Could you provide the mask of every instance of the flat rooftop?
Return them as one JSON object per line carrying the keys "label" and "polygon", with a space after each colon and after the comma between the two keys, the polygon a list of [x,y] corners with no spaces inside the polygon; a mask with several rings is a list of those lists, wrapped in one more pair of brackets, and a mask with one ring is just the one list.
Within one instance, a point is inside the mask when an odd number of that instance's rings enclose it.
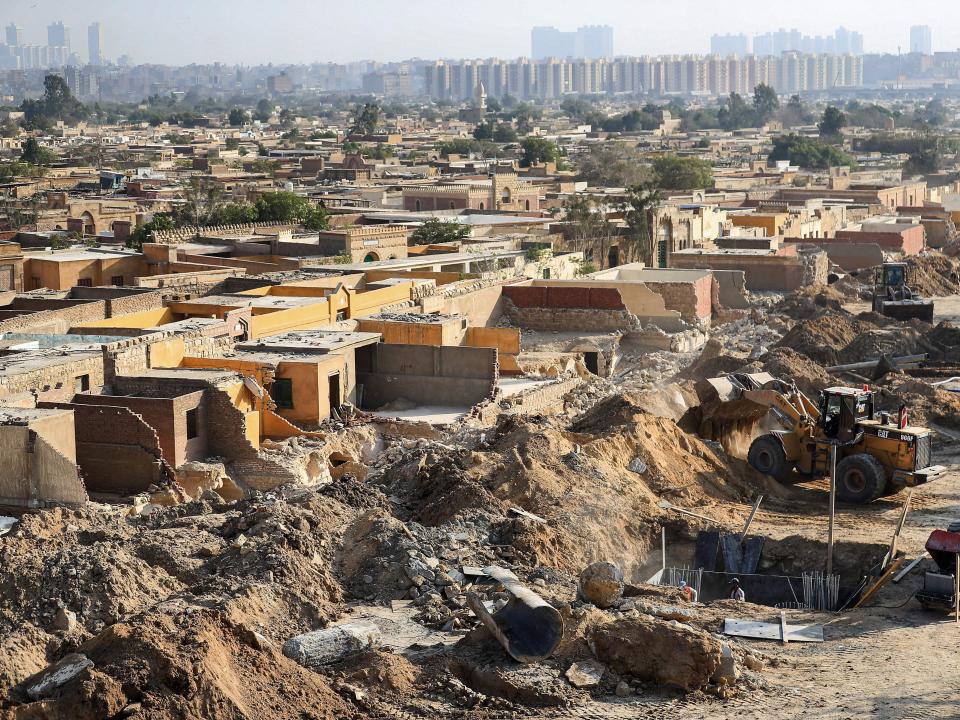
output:
{"label": "flat rooftop", "polygon": [[308,331],[293,332],[251,342],[239,343],[235,346],[236,351],[251,352],[271,352],[287,354],[291,352],[311,353],[315,354],[333,352],[352,347],[367,345],[379,342],[381,337],[379,333],[312,330]]}
{"label": "flat rooftop", "polygon": [[525,250],[494,250],[483,252],[441,253],[433,255],[412,256],[412,257],[342,265],[324,265],[318,266],[321,270],[347,272],[364,272],[372,270],[395,270],[424,268],[439,265],[447,265],[510,257],[525,256]]}

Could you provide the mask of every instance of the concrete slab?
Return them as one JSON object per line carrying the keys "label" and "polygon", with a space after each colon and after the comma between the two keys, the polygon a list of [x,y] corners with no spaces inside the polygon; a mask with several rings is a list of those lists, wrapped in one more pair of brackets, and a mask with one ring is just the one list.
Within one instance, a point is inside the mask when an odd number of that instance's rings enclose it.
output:
{"label": "concrete slab", "polygon": [[416,422],[425,422],[431,425],[449,425],[463,418],[469,411],[470,407],[432,406],[417,406],[410,409],[377,411],[370,411],[373,416],[384,419],[392,419]]}
{"label": "concrete slab", "polygon": [[501,377],[498,381],[498,385],[504,398],[510,397],[538,387],[556,382],[556,379],[544,379],[520,376],[522,377]]}

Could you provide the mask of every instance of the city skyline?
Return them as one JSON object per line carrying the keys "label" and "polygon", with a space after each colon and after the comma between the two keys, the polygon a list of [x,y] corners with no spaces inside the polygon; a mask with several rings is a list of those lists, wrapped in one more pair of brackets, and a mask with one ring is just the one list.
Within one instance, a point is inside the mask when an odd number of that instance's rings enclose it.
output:
{"label": "city skyline", "polygon": [[[224,13],[227,3],[217,0],[201,4],[170,0],[161,15],[131,12],[129,4],[107,0],[92,9],[45,0],[7,0],[0,14],[0,25],[14,23],[22,28],[24,45],[45,45],[48,26],[60,21],[72,32],[71,49],[84,59],[89,58],[88,27],[97,22],[110,40],[110,58],[131,54],[135,62],[179,65],[221,62],[238,65],[335,63],[369,60],[388,62],[417,58],[522,57],[530,54],[530,29],[543,25],[565,28],[610,24],[616,35],[616,54],[623,56],[706,53],[713,35],[764,35],[782,27],[797,28],[803,35],[826,36],[840,26],[855,29],[867,38],[865,53],[910,51],[910,27],[932,20],[890,3],[878,14],[876,5],[857,0],[842,5],[814,0],[799,8],[793,3],[745,0],[736,18],[701,0],[679,0],[666,8],[652,5],[637,13],[636,4],[616,0],[585,12],[582,4],[563,1],[551,3],[532,0],[521,5],[491,0],[491,7],[509,8],[513,19],[507,28],[496,20],[496,11],[470,19],[470,31],[463,29],[461,17],[433,11],[444,5],[438,0],[418,0],[397,17],[395,6],[385,0],[368,0],[362,4],[364,23],[357,22],[358,6],[321,7],[303,0],[279,0],[269,6],[249,0],[229,2],[230,13]],[[934,50],[950,50],[960,45],[959,7],[938,8]],[[671,21],[684,32],[662,32]],[[257,42],[241,41],[255,27]],[[336,27],[336,32],[323,34],[327,27]],[[290,24],[291,12],[300,20]]]}

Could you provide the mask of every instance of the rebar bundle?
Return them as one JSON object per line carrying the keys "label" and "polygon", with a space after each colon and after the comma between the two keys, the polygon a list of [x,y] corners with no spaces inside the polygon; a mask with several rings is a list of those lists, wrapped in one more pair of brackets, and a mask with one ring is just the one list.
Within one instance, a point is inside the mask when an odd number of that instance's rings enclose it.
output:
{"label": "rebar bundle", "polygon": [[803,603],[808,610],[833,611],[837,607],[839,592],[840,575],[828,575],[818,572],[802,573],[803,593]]}

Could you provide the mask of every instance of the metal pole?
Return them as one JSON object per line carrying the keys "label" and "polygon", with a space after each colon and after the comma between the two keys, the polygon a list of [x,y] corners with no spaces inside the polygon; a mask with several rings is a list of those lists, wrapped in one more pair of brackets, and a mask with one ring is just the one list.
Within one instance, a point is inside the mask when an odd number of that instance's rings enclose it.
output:
{"label": "metal pole", "polygon": [[662,569],[665,570],[667,566],[666,561],[666,531],[665,527],[662,527],[662,533],[661,537],[662,545]]}
{"label": "metal pole", "polygon": [[829,513],[828,542],[827,552],[826,573],[828,576],[832,575],[834,531],[835,509],[836,483],[837,445],[830,445],[830,480]]}

